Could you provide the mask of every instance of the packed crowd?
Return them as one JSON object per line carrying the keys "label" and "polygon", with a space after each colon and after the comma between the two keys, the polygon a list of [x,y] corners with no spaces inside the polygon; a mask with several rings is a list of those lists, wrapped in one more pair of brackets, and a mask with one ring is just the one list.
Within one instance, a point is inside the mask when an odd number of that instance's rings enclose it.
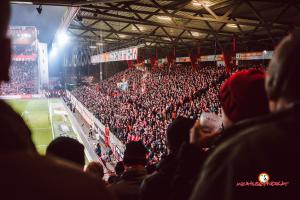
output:
{"label": "packed crowd", "polygon": [[[1,137],[0,144],[0,177],[1,199],[84,199],[161,200],[196,200],[200,199],[207,200],[249,200],[258,199],[295,200],[299,194],[300,166],[296,159],[300,155],[299,142],[300,95],[298,86],[300,82],[299,54],[300,48],[300,34],[294,32],[285,37],[277,46],[266,73],[259,70],[246,70],[233,74],[222,84],[219,94],[222,112],[223,129],[216,131],[205,129],[201,120],[195,120],[185,117],[177,116],[166,129],[168,154],[156,167],[147,167],[147,150],[142,142],[132,141],[126,144],[122,163],[117,163],[115,176],[111,176],[108,183],[103,181],[104,171],[100,162],[92,162],[85,167],[84,146],[79,142],[71,138],[63,137],[56,138],[47,146],[46,155],[40,155],[34,144],[31,131],[22,118],[4,101],[0,100]],[[2,0],[0,8],[0,51],[0,65],[1,69],[0,82],[7,81],[9,74],[9,55],[10,42],[6,34],[8,26],[10,5],[8,0]],[[152,91],[144,83],[142,91]],[[119,92],[114,92],[115,98],[119,96]],[[106,90],[104,85],[99,91]],[[171,94],[166,90],[166,95]]]}
{"label": "packed crowd", "polygon": [[[225,72],[224,68],[209,67],[201,68],[194,70],[188,67],[178,65],[170,69],[168,68],[159,68],[147,73],[134,69],[129,69],[116,75],[109,79],[103,81],[99,84],[81,86],[72,91],[73,95],[87,107],[103,124],[107,125],[110,129],[124,144],[129,141],[134,140],[142,140],[144,144],[150,152],[150,160],[157,162],[162,156],[166,154],[166,141],[165,132],[168,125],[178,116],[183,116],[189,118],[195,119],[200,116],[201,112],[212,112],[221,115],[220,104],[218,98],[218,89],[225,76]],[[128,81],[129,89],[124,91],[117,88],[117,83],[124,81]]]}
{"label": "packed crowd", "polygon": [[33,61],[14,61],[11,63],[10,74],[10,81],[7,83],[1,85],[0,94],[1,95],[9,95],[30,94],[36,94],[38,91],[38,71],[37,62]]}

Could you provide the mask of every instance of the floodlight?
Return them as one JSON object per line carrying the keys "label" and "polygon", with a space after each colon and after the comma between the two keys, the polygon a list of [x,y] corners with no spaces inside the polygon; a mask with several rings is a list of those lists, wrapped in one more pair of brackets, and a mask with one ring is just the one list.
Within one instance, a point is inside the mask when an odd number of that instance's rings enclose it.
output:
{"label": "floodlight", "polygon": [[57,56],[58,50],[56,47],[54,49],[53,47],[50,53],[49,57],[53,59],[54,58]]}
{"label": "floodlight", "polygon": [[58,34],[56,39],[59,46],[62,46],[68,43],[70,39],[68,35],[64,32]]}

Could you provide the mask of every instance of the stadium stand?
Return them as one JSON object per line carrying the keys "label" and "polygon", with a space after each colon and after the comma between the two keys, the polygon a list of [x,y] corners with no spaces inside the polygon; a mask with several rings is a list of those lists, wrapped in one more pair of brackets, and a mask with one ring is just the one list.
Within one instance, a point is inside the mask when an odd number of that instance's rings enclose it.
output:
{"label": "stadium stand", "polygon": [[[87,130],[89,139],[93,138],[93,126],[99,118],[105,132],[102,136],[117,137],[125,147],[124,151],[115,168],[116,176],[111,174],[107,182],[102,180],[106,173],[99,162],[91,162],[84,172],[84,146],[75,140],[68,138],[60,138],[53,141],[48,147],[47,156],[39,155],[32,139],[31,131],[20,116],[4,101],[0,99],[0,177],[1,199],[56,199],[185,200],[246,200],[261,199],[290,200],[299,199],[300,164],[296,161],[300,153],[298,146],[300,137],[300,95],[298,86],[300,82],[299,54],[300,50],[300,35],[297,31],[289,33],[277,46],[267,69],[262,65],[234,66],[232,52],[221,52],[226,66],[206,65],[196,65],[197,57],[190,54],[191,66],[176,64],[174,60],[175,55],[167,55],[168,66],[157,66],[150,69],[143,69],[142,64],[135,68],[132,60],[127,60],[128,68],[105,80],[80,84],[71,91],[76,100],[77,105],[67,96],[70,92],[59,89],[49,90],[45,96],[50,97],[62,96],[74,115],[85,114],[87,119],[92,119]],[[159,10],[155,11],[158,17],[173,21],[174,27],[188,28],[182,34],[195,28],[185,26],[195,20],[203,20],[210,29],[205,38],[211,46],[214,42],[216,52],[218,43],[226,43],[226,34],[233,33],[250,44],[250,39],[260,38],[255,32],[264,35],[260,30],[264,27],[274,46],[277,40],[275,30],[286,33],[286,24],[280,23],[280,16],[292,6],[298,11],[300,6],[297,1],[281,2],[285,6],[271,23],[262,19],[268,13],[261,14],[250,2],[263,2],[254,0],[242,1],[224,1],[228,6],[211,9],[204,1],[184,1],[184,5],[174,1],[167,5],[173,5],[176,10],[171,14],[160,0],[125,1],[126,6],[121,7],[124,2],[103,3],[77,0],[67,3],[81,5],[70,27],[88,29],[83,34],[97,31],[93,23],[86,27],[86,19],[104,21],[108,18],[98,19],[98,14],[113,17],[113,23],[121,16],[125,24],[137,26],[129,20],[156,25],[150,19],[154,14],[143,7],[159,6]],[[9,80],[10,42],[5,33],[9,19],[9,0],[4,0],[0,8],[0,82],[4,89],[2,94],[29,94],[35,91],[31,76],[35,76],[35,62],[13,61],[11,67],[11,85],[1,83]],[[236,20],[232,14],[243,2],[260,18],[257,24],[250,20]],[[186,21],[184,25],[176,27],[176,17],[180,16],[179,11],[188,13],[189,9],[185,8],[188,3],[197,4],[207,11],[207,16],[198,11],[192,16],[182,16]],[[130,7],[131,3],[143,8],[141,12],[145,15],[150,13],[149,17],[143,18]],[[166,44],[176,42],[164,29],[162,23],[158,23],[154,34],[160,27],[169,38]],[[102,153],[99,135],[94,149],[99,157]],[[216,33],[210,23],[221,23],[225,23]],[[112,26],[105,22],[119,39],[123,36]],[[31,54],[31,50],[19,49],[15,51],[24,55]],[[112,150],[107,141],[106,145],[110,152],[105,152],[109,161]],[[249,38],[247,29],[251,26],[256,27]],[[100,56],[95,55],[99,65],[99,73],[102,66]],[[238,28],[241,33],[229,32],[228,28]],[[84,111],[77,113],[76,106],[84,107]],[[172,17],[160,15],[161,10]],[[219,10],[229,7],[224,14]],[[133,12],[128,16],[124,16],[125,12]],[[41,15],[42,5],[37,10]],[[235,8],[229,3],[237,3]],[[53,1],[62,4],[63,0]],[[89,49],[99,48],[90,45]],[[116,59],[108,62],[121,62]],[[87,108],[94,116],[90,117]],[[158,58],[152,58],[154,64]],[[67,145],[66,140],[72,143]],[[116,13],[109,11],[115,9]]]}
{"label": "stadium stand", "polygon": [[37,62],[35,61],[14,61],[11,63],[10,76],[10,82],[2,85],[0,91],[0,95],[10,95],[29,94],[37,94],[38,92],[38,87],[37,83],[38,79],[38,71]]}
{"label": "stadium stand", "polygon": [[[141,139],[150,153],[149,159],[154,162],[158,162],[164,154],[166,156],[166,143],[165,132],[168,124],[178,116],[182,116],[194,119],[198,118],[203,111],[215,113],[221,115],[220,105],[218,97],[218,89],[224,79],[225,73],[224,68],[215,68],[210,66],[193,71],[192,68],[179,65],[171,69],[167,68],[160,68],[147,73],[134,69],[129,69],[117,74],[109,79],[94,85],[87,85],[81,86],[72,91],[72,94],[88,108],[103,124],[108,125],[110,129],[124,144],[129,141],[133,140],[137,141]],[[128,80],[129,89],[124,91],[118,88],[116,84],[124,79]]]}

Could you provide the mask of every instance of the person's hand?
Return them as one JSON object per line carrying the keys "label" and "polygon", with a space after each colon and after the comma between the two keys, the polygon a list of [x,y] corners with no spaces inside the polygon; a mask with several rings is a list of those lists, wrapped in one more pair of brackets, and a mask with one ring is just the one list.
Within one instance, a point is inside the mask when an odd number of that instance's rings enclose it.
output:
{"label": "person's hand", "polygon": [[206,147],[209,140],[220,134],[219,132],[213,132],[206,128],[201,127],[200,121],[198,120],[197,120],[194,125],[192,129],[190,131],[190,143],[193,144],[199,144],[199,142],[202,147]]}

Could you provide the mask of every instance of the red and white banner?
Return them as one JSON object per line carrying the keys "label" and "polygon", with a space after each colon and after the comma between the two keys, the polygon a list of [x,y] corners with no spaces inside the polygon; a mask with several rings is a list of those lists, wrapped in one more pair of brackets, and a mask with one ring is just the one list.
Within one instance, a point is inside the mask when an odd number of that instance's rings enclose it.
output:
{"label": "red and white banner", "polygon": [[92,56],[91,59],[91,63],[93,64],[109,62],[121,61],[132,60],[137,60],[138,58],[138,47],[129,47],[131,48],[121,49],[121,50],[104,53]]}
{"label": "red and white banner", "polygon": [[262,51],[260,52],[255,52],[241,53],[237,53],[236,55],[236,59],[239,60],[257,60],[272,59],[273,53],[273,51]]}

